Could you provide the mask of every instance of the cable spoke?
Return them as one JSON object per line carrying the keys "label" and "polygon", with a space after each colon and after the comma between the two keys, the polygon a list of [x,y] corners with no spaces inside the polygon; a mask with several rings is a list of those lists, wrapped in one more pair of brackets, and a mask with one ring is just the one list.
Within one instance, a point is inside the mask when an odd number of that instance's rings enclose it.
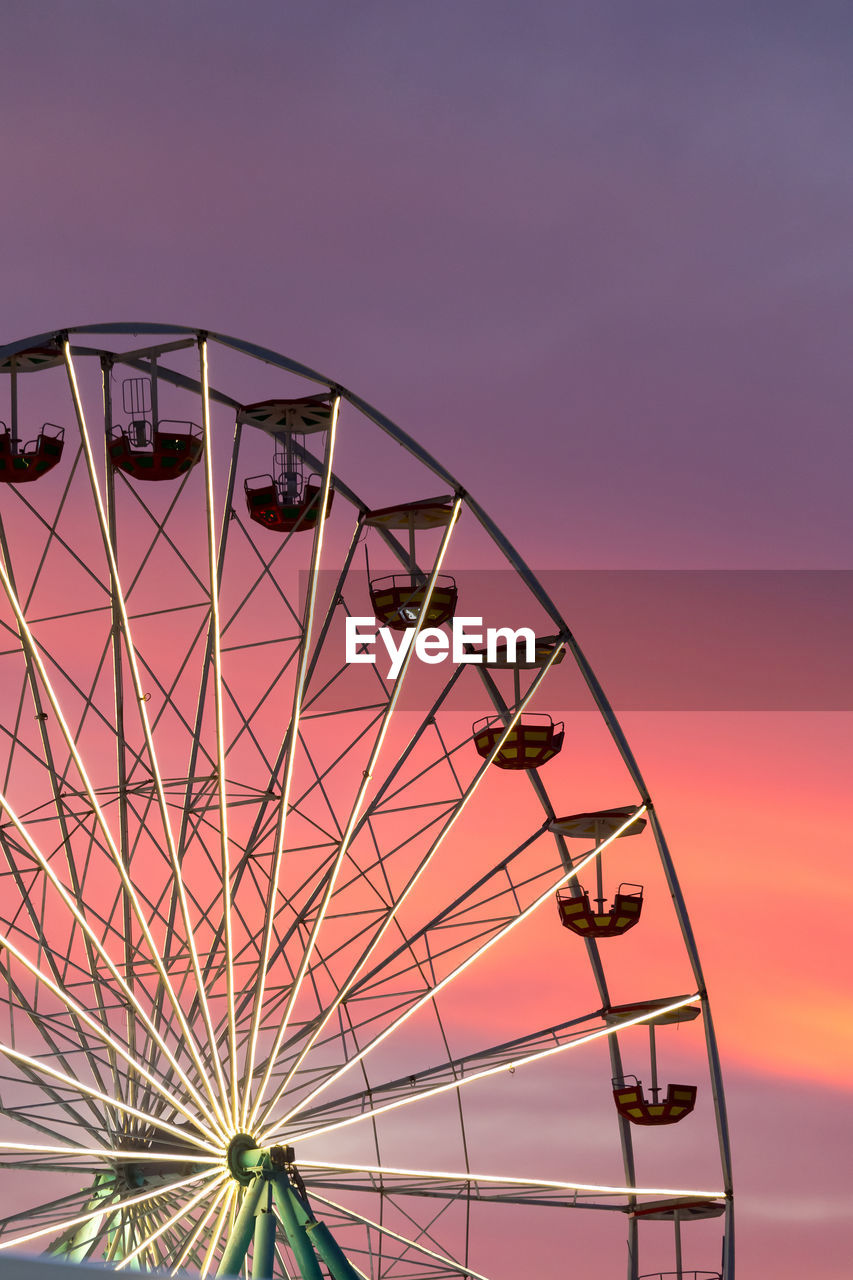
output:
{"label": "cable spoke", "polygon": [[[295,683],[288,733],[288,746],[280,801],[272,870],[266,907],[264,928],[244,1081],[244,1099],[241,1118],[243,1126],[247,1126],[250,1101],[250,1089],[254,1068],[274,919],[285,840],[293,771],[299,740],[299,723],[309,664],[312,634],[325,527],[328,511],[340,397],[334,396],[327,438],[322,487],[318,500],[320,505],[315,527],[310,570],[310,578],[302,626],[299,665]],[[297,993],[304,971],[302,967],[293,982],[293,991]],[[289,1002],[282,1022],[285,1029],[291,1006]]]}
{"label": "cable spoke", "polygon": [[225,1198],[230,1192],[232,1187],[224,1180],[219,1187],[206,1212],[201,1218],[190,1236],[184,1248],[170,1274],[174,1276],[184,1265],[215,1212]]}
{"label": "cable spoke", "polygon": [[523,911],[518,914],[442,979],[436,982],[421,996],[409,1005],[406,1010],[368,1044],[298,1103],[279,1121],[264,1131],[263,1140],[280,1131],[281,1127],[397,1030],[422,1007],[434,999],[453,981],[468,969],[527,918],[545,902],[553,898],[555,892],[577,876],[586,865],[601,855],[602,851],[634,823],[645,811],[646,806],[642,805],[609,837],[576,863],[573,868],[553,883]]}
{"label": "cable spoke", "polygon": [[[231,1078],[230,1105],[231,1119],[236,1128],[238,1111],[237,1093],[239,1080],[237,1059],[234,982],[230,860],[228,842],[227,790],[222,688],[221,636],[219,609],[217,534],[213,482],[207,340],[200,336],[198,343],[199,351],[208,543],[209,585],[214,685],[214,699],[221,863],[221,885],[225,948],[228,1015],[228,1048]],[[221,1078],[221,1069],[209,1013],[206,1017],[218,1075],[223,1089],[223,1099],[228,1096]],[[199,977],[199,997],[206,1004],[201,981]]]}
{"label": "cable spoke", "polygon": [[344,1001],[355,984],[360,973],[397,917],[398,913],[469,803],[530,701],[535,695],[561,651],[556,645],[554,651],[514,713],[510,716],[499,739],[444,823],[440,832],[401,891],[387,911],[381,924],[345,980],[341,983],[333,1000],[324,1014],[316,1030],[309,1039],[264,1112],[263,1123],[287,1088],[296,1072],[337,1007]]}
{"label": "cable spoke", "polygon": [[[134,1073],[142,1077],[164,1097],[172,1107],[211,1139],[215,1137],[212,1131],[172,1093],[127,1050],[63,988],[46,975],[0,930],[0,948],[4,948],[18,960],[37,981],[46,987],[72,1011],[94,1034],[127,1062]],[[102,1097],[108,1096],[99,1091]]]}
{"label": "cable spoke", "polygon": [[[92,492],[109,566],[114,606],[118,613],[127,656],[155,786],[160,814],[193,966],[196,976],[203,1016],[210,1040],[213,1061],[223,1098],[225,1091],[219,1057],[215,1050],[215,1042],[208,1004],[201,976],[197,950],[163,784],[149,719],[116,558],[110,535],[109,522],[100,491],[94,459],[69,344],[65,343],[66,367],[88,468]],[[219,1120],[228,1126],[214,1090],[208,1086],[210,1102]],[[176,1013],[181,1021],[184,1033],[190,1040],[191,1032],[177,1006]],[[123,866],[120,853],[116,850],[116,856],[127,878],[127,869]],[[209,420],[206,429],[209,438]]]}
{"label": "cable spoke", "polygon": [[[528,1189],[532,1191],[572,1193],[574,1200],[581,1193],[596,1197],[617,1197],[626,1198],[639,1196],[713,1200],[719,1200],[724,1194],[721,1190],[696,1189],[649,1188],[539,1179],[506,1175],[437,1171],[378,1166],[308,1161],[301,1159],[299,1168],[323,1170],[333,1173],[352,1174],[359,1173],[383,1179],[383,1193],[412,1194],[427,1193],[428,1188],[438,1189],[440,1184],[479,1184],[485,1188],[492,1187],[504,1189]],[[379,1190],[362,1182],[358,1190]],[[400,1184],[389,1183],[389,1179],[398,1179]],[[453,1193],[446,1186],[446,1194]],[[621,1204],[613,1208],[622,1209]]]}
{"label": "cable spoke", "polygon": [[[339,871],[352,839],[388,730],[408,673],[418,637],[428,613],[433,592],[460,512],[462,499],[458,496],[455,501],[427,584],[410,643],[383,717],[333,865],[328,878],[323,898],[313,922],[307,945],[289,995],[283,1019],[250,1115],[249,1124],[253,1125],[257,1119],[279,1047],[282,1043],[312,955],[316,940],[329,906]],[[263,1113],[266,1117],[279,1097],[278,1093]]]}
{"label": "cable spoke", "polygon": [[[378,1107],[370,1107],[353,1116],[298,1135],[300,1141],[326,1134],[444,1093],[457,1091],[480,1080],[500,1074],[509,1068],[502,1063],[426,1089],[413,1090],[406,1096]],[[622,1020],[615,1024],[579,1036],[554,1046],[516,1058],[508,1067],[513,1070],[552,1057],[596,1040],[609,1037],[632,1026],[650,1022],[663,1013],[684,1007],[699,997],[697,992],[633,1018]],[[263,1140],[268,1141],[278,1129],[271,1134],[265,1134]]]}
{"label": "cable spoke", "polygon": [[219,1172],[210,1183],[166,1219],[165,1223],[143,1239],[139,1245],[119,1262],[116,1269],[123,1269],[135,1260],[139,1255],[156,1241],[173,1225],[204,1200],[220,1183],[226,1181],[227,1173]]}
{"label": "cable spoke", "polygon": [[15,813],[6,797],[0,791],[0,806],[5,812],[25,844],[29,852],[59,894],[64,904],[91,941],[126,997],[130,1001],[151,1035],[210,1124],[215,1128],[215,1123],[205,1104],[148,1016],[125,979],[74,900],[59,880],[56,874]]}
{"label": "cable spoke", "polygon": [[104,1213],[106,1207],[117,1209],[125,1209],[162,1195],[166,1191],[175,1191],[203,1180],[209,1180],[216,1175],[206,1172],[174,1182],[154,1191],[147,1191],[136,1196],[104,1206],[58,1223],[0,1242],[0,1250],[6,1250],[59,1231],[63,1231],[94,1220]]}
{"label": "cable spoke", "polygon": [[167,1130],[183,1140],[210,1152],[215,1152],[218,1147],[200,1137],[197,1137],[166,1121],[141,1110],[121,1100],[83,1083],[78,1079],[50,1066],[46,1061],[34,1058],[0,1042],[0,1053],[11,1061],[31,1070],[57,1080],[74,1091],[89,1095],[126,1114],[145,1121],[153,1127]]}

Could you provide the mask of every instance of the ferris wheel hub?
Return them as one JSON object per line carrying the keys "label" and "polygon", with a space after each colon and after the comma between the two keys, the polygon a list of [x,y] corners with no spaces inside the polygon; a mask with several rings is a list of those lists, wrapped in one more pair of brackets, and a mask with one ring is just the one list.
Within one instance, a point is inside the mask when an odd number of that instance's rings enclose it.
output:
{"label": "ferris wheel hub", "polygon": [[243,1185],[250,1185],[259,1172],[266,1171],[273,1174],[278,1171],[287,1171],[292,1177],[294,1161],[294,1148],[289,1145],[276,1145],[269,1147],[259,1147],[255,1139],[248,1133],[238,1133],[232,1137],[226,1152],[226,1162],[232,1177]]}
{"label": "ferris wheel hub", "polygon": [[247,1160],[246,1157],[260,1155],[256,1139],[250,1134],[241,1132],[234,1135],[229,1143],[226,1154],[226,1162],[231,1176],[243,1185],[249,1185],[252,1180],[252,1176],[247,1166],[258,1163],[258,1160]]}

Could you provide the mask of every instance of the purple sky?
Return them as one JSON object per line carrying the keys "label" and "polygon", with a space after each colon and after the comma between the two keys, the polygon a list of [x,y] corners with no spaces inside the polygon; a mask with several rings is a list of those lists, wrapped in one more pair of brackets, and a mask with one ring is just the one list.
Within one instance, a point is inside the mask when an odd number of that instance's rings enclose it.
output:
{"label": "purple sky", "polygon": [[[448,464],[539,568],[850,568],[851,374],[853,11],[843,0],[761,2],[469,0],[255,3],[88,0],[37,5],[8,0],[3,14],[1,99],[4,178],[3,341],[67,324],[126,319],[196,323],[269,345],[332,375],[381,407]],[[778,1043],[771,1089],[738,1044],[743,1015],[723,1000],[719,1028],[728,1071],[737,1170],[744,1195],[739,1227],[745,1273],[841,1280],[850,1168],[834,1119],[848,1103],[836,1041],[819,1039],[813,1062]],[[764,876],[747,878],[753,904],[779,875],[796,890],[800,858],[821,831],[849,842],[838,789],[850,775],[850,716],[753,718],[753,747],[766,727],[761,773],[784,773],[795,744],[799,771],[786,802],[794,811],[771,829],[791,836],[781,868],[769,845],[758,853]],[[791,904],[782,902],[738,963],[751,964],[754,990],[780,995]],[[692,902],[712,983],[735,989],[712,913]],[[674,776],[658,723],[638,729],[638,755],[652,751],[651,782],[665,791]],[[720,751],[709,784],[718,796],[750,765],[716,722]],[[831,956],[798,925],[807,1000],[818,997]],[[849,864],[832,848],[838,878],[823,881],[818,845],[809,870],[823,896],[851,901]],[[795,1112],[799,1171],[780,1186],[781,1128]],[[685,749],[704,740],[705,720],[678,718]],[[826,1027],[840,1015],[827,1001]]]}
{"label": "purple sky", "polygon": [[[581,564],[844,565],[850,532],[842,451],[850,450],[846,416],[851,393],[846,325],[853,170],[849,163],[851,14],[847,5],[624,3],[251,4],[240,13],[231,3],[127,5],[10,5],[4,20],[4,117],[7,241],[4,287],[11,333],[113,317],[185,319],[264,341],[330,370],[429,436],[493,505],[518,488],[519,424],[538,424],[528,484],[555,473],[572,481],[539,516],[544,558]],[[603,531],[593,517],[605,490],[620,510]]]}

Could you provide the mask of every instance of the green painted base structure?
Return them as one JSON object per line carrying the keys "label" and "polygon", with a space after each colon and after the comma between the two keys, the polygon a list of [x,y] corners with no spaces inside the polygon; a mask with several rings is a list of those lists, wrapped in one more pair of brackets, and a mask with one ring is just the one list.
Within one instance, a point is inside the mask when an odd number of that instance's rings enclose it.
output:
{"label": "green painted base structure", "polygon": [[274,1147],[267,1150],[249,1147],[241,1134],[232,1145],[229,1161],[233,1173],[246,1187],[241,1206],[217,1273],[217,1279],[239,1275],[243,1269],[250,1242],[253,1241],[252,1280],[271,1280],[275,1253],[276,1228],[280,1227],[284,1239],[292,1252],[301,1280],[324,1280],[323,1264],[332,1280],[361,1280],[360,1275],[348,1260],[326,1225],[315,1218],[302,1188],[301,1180],[292,1163],[292,1148]]}

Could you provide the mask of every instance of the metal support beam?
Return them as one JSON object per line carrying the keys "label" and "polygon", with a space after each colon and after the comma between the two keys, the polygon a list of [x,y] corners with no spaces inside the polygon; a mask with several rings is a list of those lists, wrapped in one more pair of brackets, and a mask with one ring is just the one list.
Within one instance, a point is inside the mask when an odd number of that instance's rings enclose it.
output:
{"label": "metal support beam", "polygon": [[272,1280],[275,1255],[275,1235],[276,1217],[271,1205],[272,1193],[271,1184],[265,1180],[264,1191],[255,1219],[252,1265],[252,1280]]}
{"label": "metal support beam", "polygon": [[655,1029],[654,1023],[649,1023],[650,1052],[650,1065],[651,1081],[650,1090],[652,1097],[653,1103],[657,1104],[660,1091],[658,1080]]}
{"label": "metal support beam", "polygon": [[238,1276],[244,1263],[249,1244],[253,1236],[255,1212],[265,1185],[264,1176],[258,1176],[246,1191],[244,1198],[217,1272],[217,1277]]}
{"label": "metal support beam", "polygon": [[[307,1216],[303,1207],[294,1194],[285,1176],[279,1175],[274,1178],[272,1182],[274,1200],[289,1244],[292,1250],[299,1269],[301,1280],[323,1280],[322,1272],[305,1227]],[[297,1208],[302,1211],[297,1214]]]}
{"label": "metal support beam", "polygon": [[48,1247],[47,1254],[80,1264],[86,1259],[103,1232],[105,1217],[111,1217],[106,1206],[115,1198],[116,1186],[114,1177],[110,1175],[98,1174],[95,1179],[90,1198],[86,1206],[86,1211],[98,1209],[101,1201],[106,1201],[103,1213],[94,1214],[78,1226],[72,1229]]}
{"label": "metal support beam", "polygon": [[318,1221],[313,1221],[306,1227],[307,1233],[320,1257],[326,1265],[333,1280],[361,1280],[360,1276],[346,1257],[324,1222]]}

